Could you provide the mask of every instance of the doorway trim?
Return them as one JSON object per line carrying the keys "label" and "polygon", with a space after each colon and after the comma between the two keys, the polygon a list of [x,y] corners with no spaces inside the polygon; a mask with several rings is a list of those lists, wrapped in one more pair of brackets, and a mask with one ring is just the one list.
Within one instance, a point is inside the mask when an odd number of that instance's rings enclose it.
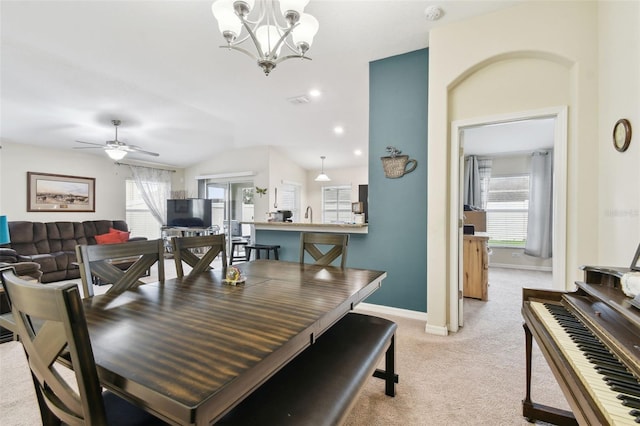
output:
{"label": "doorway trim", "polygon": [[449,199],[449,238],[450,244],[449,261],[449,331],[456,332],[463,322],[463,306],[461,297],[462,281],[463,277],[460,272],[462,260],[462,209],[460,204],[463,181],[460,177],[460,158],[463,154],[461,136],[462,131],[466,128],[494,124],[543,118],[555,118],[554,135],[554,148],[553,225],[552,262],[553,288],[557,290],[566,290],[566,264],[567,182],[567,175],[568,163],[567,155],[568,135],[568,106],[562,106],[554,107],[452,121],[451,126],[450,163],[450,185],[451,191]]}

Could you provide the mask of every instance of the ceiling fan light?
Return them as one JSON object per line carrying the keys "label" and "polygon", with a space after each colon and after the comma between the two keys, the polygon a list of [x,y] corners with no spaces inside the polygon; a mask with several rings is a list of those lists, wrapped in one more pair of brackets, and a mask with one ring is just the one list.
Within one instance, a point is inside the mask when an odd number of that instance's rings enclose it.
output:
{"label": "ceiling fan light", "polygon": [[110,158],[115,161],[118,161],[124,158],[127,154],[127,152],[123,150],[115,148],[108,148],[110,149],[105,149],[105,151]]}

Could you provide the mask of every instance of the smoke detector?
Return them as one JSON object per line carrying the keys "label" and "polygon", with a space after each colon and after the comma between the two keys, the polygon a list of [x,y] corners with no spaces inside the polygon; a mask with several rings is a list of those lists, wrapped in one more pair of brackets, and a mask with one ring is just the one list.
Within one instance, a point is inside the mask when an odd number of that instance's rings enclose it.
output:
{"label": "smoke detector", "polygon": [[433,6],[428,6],[425,10],[425,15],[427,20],[431,21],[435,21],[441,18],[444,14],[443,10],[438,6],[432,5]]}

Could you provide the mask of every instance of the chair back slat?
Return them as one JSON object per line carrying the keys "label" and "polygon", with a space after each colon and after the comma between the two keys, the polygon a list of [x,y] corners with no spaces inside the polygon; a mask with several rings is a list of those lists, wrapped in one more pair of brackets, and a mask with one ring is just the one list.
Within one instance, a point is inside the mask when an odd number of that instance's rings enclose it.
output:
{"label": "chair back slat", "polygon": [[[106,415],[86,321],[77,285],[72,283],[59,285],[52,284],[44,286],[20,279],[12,268],[0,270],[0,277],[11,307],[20,339],[26,353],[33,378],[44,424],[56,423],[56,418],[69,425],[107,425]],[[73,369],[63,376],[60,371],[65,368],[60,359],[70,360]],[[76,381],[75,386],[68,384],[69,377],[74,377]]]}
{"label": "chair back slat", "polygon": [[[227,265],[226,247],[225,234],[210,235],[186,237],[177,237],[172,239],[173,251],[176,268],[177,277],[184,277],[184,271],[183,262],[192,268],[187,276],[194,276],[198,274],[211,269],[211,264],[216,257],[221,255],[223,268]],[[204,248],[206,247],[210,248],[200,257],[194,253],[192,249]]]}
{"label": "chair back slat", "polygon": [[[158,281],[164,281],[165,277],[164,270],[164,246],[162,240],[157,240],[135,241],[116,244],[90,245],[76,245],[76,253],[79,264],[84,293],[85,297],[93,296],[93,276],[97,277],[106,282],[112,283],[111,288],[106,292],[122,292],[144,283],[138,279],[157,263]],[[122,270],[112,263],[114,260],[131,259],[131,264],[126,270]]]}
{"label": "chair back slat", "polygon": [[314,260],[314,264],[326,266],[330,265],[340,256],[340,267],[344,269],[346,265],[346,260],[349,235],[345,234],[315,233],[301,232],[300,255],[300,263],[305,263],[305,253],[308,253]]}

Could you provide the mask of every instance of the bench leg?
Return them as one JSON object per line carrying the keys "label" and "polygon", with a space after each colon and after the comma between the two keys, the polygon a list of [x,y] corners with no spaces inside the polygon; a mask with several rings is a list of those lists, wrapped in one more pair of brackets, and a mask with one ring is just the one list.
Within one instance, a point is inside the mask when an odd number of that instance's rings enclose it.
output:
{"label": "bench leg", "polygon": [[373,374],[374,377],[385,380],[385,394],[389,396],[395,397],[396,394],[395,389],[395,384],[399,382],[399,376],[395,372],[395,335],[392,336],[390,345],[385,354],[385,370],[376,369]]}

